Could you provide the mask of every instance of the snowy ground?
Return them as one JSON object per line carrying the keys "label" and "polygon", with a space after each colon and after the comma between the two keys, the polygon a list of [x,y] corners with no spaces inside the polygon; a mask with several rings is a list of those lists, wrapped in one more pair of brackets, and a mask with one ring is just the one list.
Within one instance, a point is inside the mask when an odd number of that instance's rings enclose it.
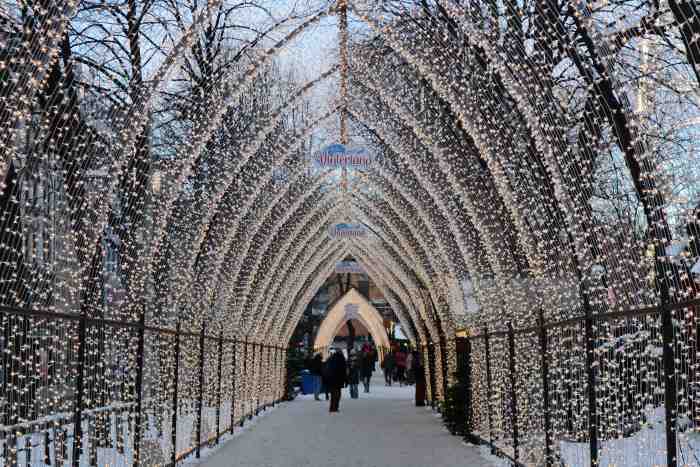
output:
{"label": "snowy ground", "polygon": [[302,396],[291,402],[284,404],[267,416],[259,419],[255,426],[230,441],[203,460],[202,464],[208,467],[321,467],[444,467],[453,466],[488,467],[492,465],[481,457],[478,448],[465,445],[460,438],[449,434],[429,409],[415,407],[413,400],[413,387],[385,387],[381,376],[376,374],[370,394],[364,394],[360,387],[360,399],[350,400],[348,391],[344,389],[339,414],[329,414],[327,401],[314,401],[313,396]]}
{"label": "snowy ground", "polygon": [[[656,467],[666,465],[665,414],[663,408],[649,406],[646,410],[646,422],[642,428],[631,436],[618,439],[599,441],[599,451],[598,466],[603,467]],[[700,431],[687,427],[678,433],[678,465],[685,467],[700,467]],[[589,443],[580,443],[559,441],[559,453],[562,467],[585,467],[590,465]],[[493,462],[494,467],[509,467],[513,464],[506,459],[496,457],[489,454],[489,448],[483,446],[482,454]]]}

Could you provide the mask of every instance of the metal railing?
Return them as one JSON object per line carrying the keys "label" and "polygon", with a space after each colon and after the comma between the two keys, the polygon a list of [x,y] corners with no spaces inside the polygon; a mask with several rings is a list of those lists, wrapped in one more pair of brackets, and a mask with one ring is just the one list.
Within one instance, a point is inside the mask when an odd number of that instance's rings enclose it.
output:
{"label": "metal railing", "polygon": [[[696,299],[680,303],[587,316],[546,323],[541,314],[536,326],[515,330],[508,322],[503,330],[489,330],[464,338],[459,358],[464,360],[457,377],[466,387],[464,431],[467,441],[488,445],[492,452],[519,466],[591,465],[612,465],[631,453],[640,456],[637,465],[683,465],[700,451],[689,434],[700,428],[700,320],[696,316],[700,300]],[[434,386],[435,371],[431,343],[424,351],[428,357],[430,383]]]}
{"label": "metal railing", "polygon": [[191,455],[199,457],[202,449],[219,443],[224,435],[233,433],[235,427],[283,399],[286,367],[286,348],[209,334],[204,327],[197,332],[184,331],[179,323],[174,329],[149,326],[143,321],[135,322],[37,310],[0,307],[2,367],[0,394],[0,457],[4,466],[30,465],[39,459],[46,465],[136,465],[153,463],[173,465]]}

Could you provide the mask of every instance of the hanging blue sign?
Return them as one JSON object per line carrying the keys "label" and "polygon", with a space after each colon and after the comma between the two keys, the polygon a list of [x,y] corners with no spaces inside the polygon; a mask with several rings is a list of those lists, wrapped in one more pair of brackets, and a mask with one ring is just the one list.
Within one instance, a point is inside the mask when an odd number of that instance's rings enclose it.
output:
{"label": "hanging blue sign", "polygon": [[357,274],[362,274],[365,272],[361,265],[355,261],[337,261],[335,268],[335,272],[339,274],[348,274],[352,273]]}
{"label": "hanging blue sign", "polygon": [[366,169],[370,167],[372,163],[372,158],[366,150],[361,148],[352,149],[348,148],[341,144],[334,144],[325,148],[313,156],[313,162],[316,167],[321,168],[341,168]]}
{"label": "hanging blue sign", "polygon": [[366,228],[363,224],[355,223],[337,223],[339,224],[334,224],[329,227],[329,236],[332,238],[361,238],[367,236]]}

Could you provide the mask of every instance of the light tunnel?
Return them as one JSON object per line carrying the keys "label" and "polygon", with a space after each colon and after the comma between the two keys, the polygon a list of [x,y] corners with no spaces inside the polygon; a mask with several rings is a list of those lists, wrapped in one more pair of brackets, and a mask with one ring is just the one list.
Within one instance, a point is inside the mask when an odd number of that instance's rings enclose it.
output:
{"label": "light tunnel", "polygon": [[[696,399],[700,250],[699,154],[700,12],[692,0],[587,2],[312,0],[307,5],[212,0],[161,8],[148,1],[96,6],[81,1],[9,3],[0,13],[0,310],[1,344],[0,436],[3,465],[32,465],[32,452],[49,453],[54,465],[178,464],[294,392],[291,361],[299,355],[294,336],[308,306],[343,259],[351,257],[364,267],[423,360],[428,402],[445,413],[455,391],[465,400],[458,424],[469,441],[486,444],[515,465],[613,465],[623,440],[637,451],[661,453],[654,463],[675,466],[692,445],[700,414]],[[346,304],[358,304],[357,316],[381,349],[391,346],[376,308],[352,289],[328,313],[310,350],[326,349],[348,317]],[[373,161],[364,168],[314,165],[313,158],[328,142],[365,149]],[[361,224],[364,235],[342,239],[329,234],[335,225]],[[654,448],[640,432],[651,418],[660,422]]]}

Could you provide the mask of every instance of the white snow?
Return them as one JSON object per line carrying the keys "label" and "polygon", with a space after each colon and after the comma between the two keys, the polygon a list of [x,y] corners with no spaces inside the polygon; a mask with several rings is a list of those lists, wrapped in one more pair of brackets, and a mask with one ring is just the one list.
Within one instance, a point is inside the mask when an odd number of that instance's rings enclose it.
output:
{"label": "white snow", "polygon": [[[599,451],[599,467],[633,467],[666,465],[665,413],[663,408],[650,406],[645,409],[647,421],[640,431],[629,437],[600,442]],[[698,432],[694,431],[680,431],[678,435],[678,443],[679,465],[686,467],[700,467],[700,440],[696,436]],[[585,443],[574,443],[560,442],[562,460],[566,466],[590,465],[589,445]]]}
{"label": "white snow", "polygon": [[[665,421],[663,408],[649,406],[646,410],[647,421],[640,431],[629,437],[611,440],[601,441],[599,445],[599,467],[654,467],[666,465],[666,454]],[[700,432],[689,430],[678,432],[678,465],[685,467],[700,467]],[[589,443],[559,441],[559,445],[562,467],[588,467],[590,463]],[[499,467],[511,467],[512,463],[507,460],[491,455],[488,447],[482,446],[482,455],[492,461],[493,465]]]}

